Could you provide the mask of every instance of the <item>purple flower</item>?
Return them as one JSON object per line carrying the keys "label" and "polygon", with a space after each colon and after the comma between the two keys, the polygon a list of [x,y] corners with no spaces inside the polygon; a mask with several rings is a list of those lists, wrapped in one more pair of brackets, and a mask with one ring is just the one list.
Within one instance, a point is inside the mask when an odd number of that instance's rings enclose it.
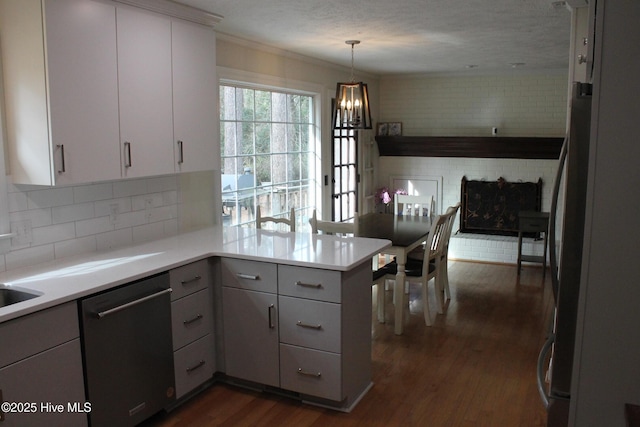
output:
{"label": "purple flower", "polygon": [[397,189],[392,192],[391,193],[387,187],[382,187],[377,190],[375,194],[375,198],[384,204],[388,204],[392,202],[394,194],[401,194],[405,195],[409,193],[402,189]]}

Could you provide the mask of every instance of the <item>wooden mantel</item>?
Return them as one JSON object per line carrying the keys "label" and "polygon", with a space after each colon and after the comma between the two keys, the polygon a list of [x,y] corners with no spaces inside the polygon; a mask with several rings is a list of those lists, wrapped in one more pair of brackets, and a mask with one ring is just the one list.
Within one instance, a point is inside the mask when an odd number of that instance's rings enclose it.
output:
{"label": "wooden mantel", "polygon": [[441,157],[494,158],[543,159],[558,159],[564,138],[552,137],[449,137],[427,136],[375,136],[381,156]]}

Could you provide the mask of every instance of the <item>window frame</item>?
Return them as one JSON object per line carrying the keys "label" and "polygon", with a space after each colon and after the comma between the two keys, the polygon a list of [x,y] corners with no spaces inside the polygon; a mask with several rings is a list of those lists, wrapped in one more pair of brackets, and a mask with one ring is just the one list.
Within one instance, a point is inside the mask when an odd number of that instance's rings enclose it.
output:
{"label": "window frame", "polygon": [[[322,193],[321,183],[322,179],[322,161],[321,127],[322,119],[321,112],[322,108],[321,93],[323,89],[320,85],[305,83],[269,76],[218,67],[220,99],[222,100],[223,92],[223,86],[228,86],[259,91],[267,91],[291,95],[298,95],[310,97],[312,103],[309,120],[308,151],[308,163],[309,169],[308,178],[282,182],[288,186],[292,184],[301,184],[308,180],[308,193],[305,204],[295,205],[297,229],[302,227],[306,224],[314,208],[321,205]],[[229,225],[253,226],[253,216],[247,220],[230,224],[223,214],[225,204],[220,196],[222,208],[218,210],[222,216],[222,225]],[[241,153],[237,153],[233,156],[224,156],[222,139],[220,143],[221,169],[221,174],[224,170],[225,159],[230,157],[238,159],[244,157]],[[260,183],[256,182],[253,187],[246,189],[253,197],[254,204],[257,196],[257,188]],[[223,120],[219,111],[218,118],[220,122],[220,137],[222,138],[225,120]],[[278,152],[277,155],[300,154],[300,150],[291,152],[287,150],[282,153]],[[239,205],[236,198],[234,210],[238,210]],[[260,122],[261,123],[282,123],[276,121]],[[271,156],[275,153],[264,153],[264,155]],[[247,156],[258,156],[258,152]],[[254,121],[244,123],[257,123],[254,117]],[[223,173],[221,180],[226,180]],[[223,188],[224,183],[222,182],[219,188]],[[271,213],[262,212],[263,216]],[[236,165],[236,170],[240,166]],[[226,177],[227,182],[230,177]],[[289,194],[287,189],[287,198]]]}

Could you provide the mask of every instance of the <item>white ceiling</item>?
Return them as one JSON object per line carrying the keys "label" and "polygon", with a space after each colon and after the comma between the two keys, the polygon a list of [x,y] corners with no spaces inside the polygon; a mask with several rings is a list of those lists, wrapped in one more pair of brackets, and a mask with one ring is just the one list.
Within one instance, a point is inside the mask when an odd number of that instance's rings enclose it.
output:
{"label": "white ceiling", "polygon": [[[513,69],[511,63],[525,63],[517,70],[559,70],[568,68],[571,12],[563,3],[549,0],[266,0],[177,0],[178,2],[221,15],[223,19],[216,26],[216,31],[277,48],[347,66],[351,64],[351,47],[344,42],[351,39],[362,40],[355,48],[355,69],[379,75],[403,73],[449,73],[454,72],[493,73]],[[478,68],[467,69],[468,64]]]}

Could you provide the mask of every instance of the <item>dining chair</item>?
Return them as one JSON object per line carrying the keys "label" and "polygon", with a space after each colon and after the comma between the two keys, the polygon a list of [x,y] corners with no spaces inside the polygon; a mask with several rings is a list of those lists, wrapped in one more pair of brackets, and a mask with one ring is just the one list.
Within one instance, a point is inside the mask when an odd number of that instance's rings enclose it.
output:
{"label": "dining chair", "polygon": [[314,209],[312,216],[309,220],[313,234],[327,234],[345,236],[349,235],[356,236],[358,228],[358,215],[356,211],[354,214],[354,218],[352,222],[337,222],[318,220],[316,210]]}
{"label": "dining chair", "polygon": [[260,204],[256,208],[256,218],[255,223],[257,229],[262,229],[265,224],[271,223],[272,227],[276,227],[276,229],[281,230],[281,225],[288,226],[288,231],[295,232],[295,209],[291,207],[289,218],[262,216],[261,211]]}
{"label": "dining chair", "polygon": [[415,216],[427,216],[435,214],[435,202],[433,196],[406,195],[400,194],[396,194],[394,197],[394,215]]}
{"label": "dining chair", "polygon": [[[441,270],[440,274],[442,275],[440,283],[444,287],[440,291],[444,292],[444,299],[446,300],[450,300],[451,296],[448,277],[448,254],[450,239],[457,214],[461,204],[459,201],[458,203],[452,206],[448,207],[445,213],[448,217],[448,225],[444,241],[444,246],[441,263]],[[444,300],[441,301],[440,308],[444,309]]]}
{"label": "dining chair", "polygon": [[[441,286],[438,282],[440,277],[439,272],[442,259],[442,253],[444,249],[444,236],[446,232],[447,222],[448,217],[445,215],[437,215],[432,221],[428,237],[426,241],[423,259],[419,261],[408,259],[405,268],[406,282],[414,282],[419,281],[421,285],[423,305],[423,311],[425,323],[428,327],[432,325],[428,295],[428,282],[434,278],[434,288],[437,293]],[[397,261],[393,261],[380,268],[385,270],[385,279],[395,280],[397,272]]]}
{"label": "dining chair", "polygon": [[[438,274],[441,278],[436,283],[441,287],[436,290],[436,294],[438,298],[438,313],[442,314],[444,311],[445,300],[450,300],[451,296],[448,278],[448,249],[451,235],[457,212],[460,207],[460,202],[455,205],[448,207],[443,216],[446,216],[446,228],[443,237],[443,248],[440,261]],[[424,248],[419,247],[407,255],[407,259],[413,262],[419,262],[423,260],[424,256]]]}

